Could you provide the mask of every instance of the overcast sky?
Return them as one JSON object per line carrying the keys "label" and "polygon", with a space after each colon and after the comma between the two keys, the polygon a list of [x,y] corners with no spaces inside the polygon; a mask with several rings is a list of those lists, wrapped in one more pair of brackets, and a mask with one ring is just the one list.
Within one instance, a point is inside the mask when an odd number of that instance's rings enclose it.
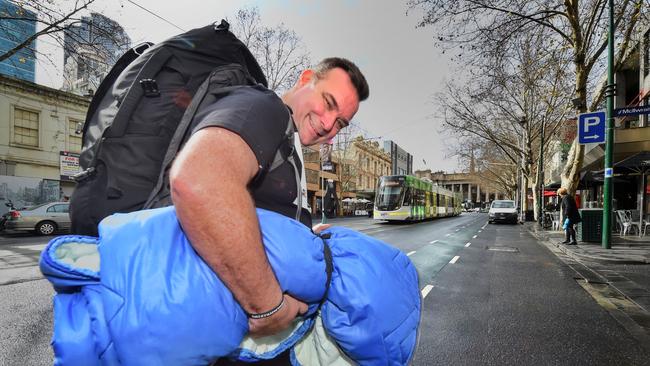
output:
{"label": "overcast sky", "polygon": [[[451,171],[459,170],[456,157],[446,157],[448,136],[441,134],[440,119],[435,116],[436,110],[432,96],[442,90],[445,80],[453,77],[448,60],[433,46],[434,29],[414,27],[420,19],[419,11],[408,11],[406,0],[310,0],[268,0],[214,1],[186,0],[175,2],[152,0],[132,0],[185,30],[205,25],[225,17],[232,18],[236,10],[246,5],[258,5],[264,25],[275,25],[281,22],[301,36],[314,63],[327,56],[342,56],[350,59],[360,66],[370,85],[370,98],[362,104],[354,120],[365,130],[367,137],[379,137],[383,140],[392,140],[414,156],[414,168]],[[135,44],[144,40],[158,42],[181,32],[177,28],[155,17],[126,0],[97,0],[92,9],[121,23]],[[54,69],[38,67],[36,82],[58,88],[62,86],[62,79]],[[37,47],[45,49],[49,45],[42,41]],[[62,51],[54,56],[62,62]]]}

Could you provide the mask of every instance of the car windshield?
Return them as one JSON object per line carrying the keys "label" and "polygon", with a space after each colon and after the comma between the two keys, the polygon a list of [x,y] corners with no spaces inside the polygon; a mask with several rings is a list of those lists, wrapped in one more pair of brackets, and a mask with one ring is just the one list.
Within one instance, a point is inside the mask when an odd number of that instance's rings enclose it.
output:
{"label": "car windshield", "polygon": [[378,189],[377,190],[376,205],[379,210],[394,210],[400,208],[404,182],[391,177],[381,177]]}
{"label": "car windshield", "polygon": [[514,208],[514,202],[510,201],[501,201],[499,202],[495,202],[492,204],[492,208]]}

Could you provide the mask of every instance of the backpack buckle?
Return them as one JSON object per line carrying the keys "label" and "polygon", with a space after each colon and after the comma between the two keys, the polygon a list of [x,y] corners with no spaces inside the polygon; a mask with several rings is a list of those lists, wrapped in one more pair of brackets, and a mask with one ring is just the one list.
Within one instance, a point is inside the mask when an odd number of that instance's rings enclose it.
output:
{"label": "backpack buckle", "polygon": [[224,19],[222,19],[220,23],[215,22],[214,25],[214,30],[217,31],[228,31],[229,29],[230,24]]}
{"label": "backpack buckle", "polygon": [[158,86],[155,80],[153,79],[143,79],[139,81],[139,83],[143,90],[145,97],[156,97],[160,96],[160,92],[158,88]]}

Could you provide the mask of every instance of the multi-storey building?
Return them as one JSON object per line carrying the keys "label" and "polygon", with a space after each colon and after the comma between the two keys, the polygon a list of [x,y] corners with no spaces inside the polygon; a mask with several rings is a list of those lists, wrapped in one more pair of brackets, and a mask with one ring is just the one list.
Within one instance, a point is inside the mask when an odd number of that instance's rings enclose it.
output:
{"label": "multi-storey building", "polygon": [[[36,33],[36,26],[37,18],[36,14],[8,0],[0,0],[0,13],[3,19],[0,25],[0,55],[4,54],[23,42]],[[17,52],[8,58],[0,62],[0,74],[33,82],[35,81],[35,41],[32,41],[30,44],[22,48]]]}
{"label": "multi-storey building", "polygon": [[71,26],[64,32],[64,79],[63,90],[83,95],[93,93],[121,55],[129,49],[131,40],[122,27],[116,22],[98,13],[93,13],[89,16],[83,17],[78,25]]}
{"label": "multi-storey building", "polygon": [[84,97],[39,85],[26,81],[0,75],[0,209],[6,210],[4,203],[10,200],[17,205],[27,205],[63,199],[70,196],[75,185],[70,176],[79,171],[78,154],[81,149],[81,128],[90,100]]}
{"label": "multi-storey building", "polygon": [[351,153],[351,158],[347,176],[356,183],[355,192],[358,197],[373,200],[378,179],[381,176],[391,174],[391,157],[387,152],[381,149],[378,142],[366,140],[359,135],[350,145]]}
{"label": "multi-storey building", "polygon": [[400,147],[394,142],[389,140],[390,141],[384,141],[384,150],[389,154],[391,161],[391,172],[388,174],[395,175],[413,175],[413,156],[409,153]]}

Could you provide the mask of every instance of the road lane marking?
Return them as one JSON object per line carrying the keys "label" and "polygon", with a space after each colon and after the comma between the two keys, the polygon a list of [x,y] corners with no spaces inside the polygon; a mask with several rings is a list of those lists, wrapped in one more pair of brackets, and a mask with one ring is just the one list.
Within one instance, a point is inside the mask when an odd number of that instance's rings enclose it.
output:
{"label": "road lane marking", "polygon": [[473,239],[477,238],[477,235],[475,235],[474,234]]}
{"label": "road lane marking", "polygon": [[431,285],[426,285],[421,291],[422,297],[425,298],[433,288],[433,286]]}
{"label": "road lane marking", "polygon": [[457,229],[455,231],[457,232],[461,229]]}
{"label": "road lane marking", "polygon": [[465,247],[469,247],[471,244],[471,242],[467,242],[469,243],[466,243]]}
{"label": "road lane marking", "polygon": [[458,256],[456,256],[448,263],[455,264],[460,257]]}
{"label": "road lane marking", "polygon": [[416,253],[416,251],[412,251],[408,253],[407,252],[407,256],[411,256],[412,254]]}
{"label": "road lane marking", "polygon": [[483,230],[478,230],[478,233],[481,233],[482,231]]}
{"label": "road lane marking", "polygon": [[440,240],[434,240],[428,243],[433,244],[439,241]]}
{"label": "road lane marking", "polygon": [[444,236],[450,236],[452,234],[449,233]]}

